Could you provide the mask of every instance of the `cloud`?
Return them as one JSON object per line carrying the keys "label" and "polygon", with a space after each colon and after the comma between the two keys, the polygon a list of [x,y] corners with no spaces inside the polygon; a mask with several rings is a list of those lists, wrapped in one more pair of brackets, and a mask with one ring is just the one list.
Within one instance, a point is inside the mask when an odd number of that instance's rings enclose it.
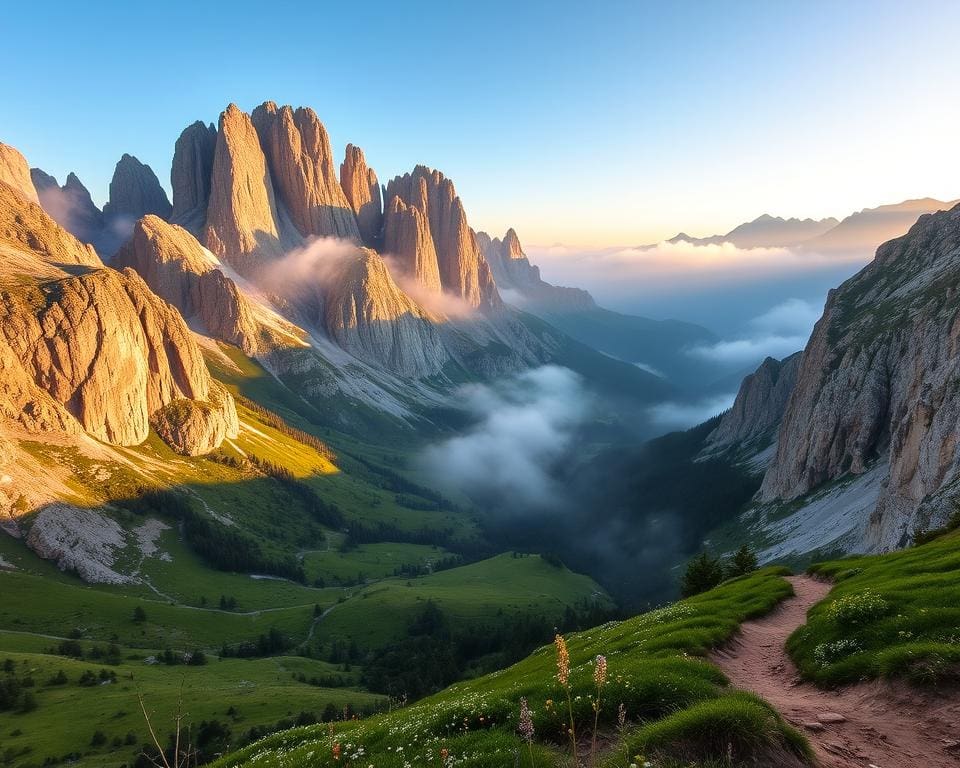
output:
{"label": "cloud", "polygon": [[268,292],[287,297],[311,293],[316,287],[324,285],[341,275],[345,266],[356,257],[359,248],[354,243],[336,238],[314,238],[305,245],[294,249],[281,258],[269,264],[257,278],[261,286]]}
{"label": "cloud", "polygon": [[542,509],[556,502],[559,491],[552,474],[555,464],[571,447],[575,432],[590,413],[590,404],[578,375],[565,368],[549,365],[521,373],[490,385],[470,385],[460,388],[454,398],[476,418],[476,423],[463,433],[428,448],[421,457],[422,466],[443,486],[464,491],[471,495],[489,499],[494,496],[508,502],[511,509]]}
{"label": "cloud", "polygon": [[793,332],[800,335],[808,336],[822,313],[822,308],[811,302],[795,298],[791,298],[775,306],[761,315],[751,320],[751,325],[761,330],[772,332]]}
{"label": "cloud", "polygon": [[736,396],[735,392],[711,397],[692,403],[666,402],[658,404],[649,409],[650,418],[658,426],[670,430],[685,429],[697,425],[730,408]]}
{"label": "cloud", "polygon": [[391,254],[381,254],[383,259],[392,277],[400,289],[424,308],[435,315],[450,318],[468,318],[476,315],[476,311],[469,303],[457,296],[441,291],[430,289],[411,276],[407,274],[397,258]]}
{"label": "cloud", "polygon": [[735,365],[755,365],[768,356],[780,359],[804,348],[814,325],[821,315],[821,311],[814,303],[792,298],[773,307],[749,321],[747,331],[741,339],[722,340],[714,344],[697,346],[689,350],[690,355],[714,362]]}
{"label": "cloud", "polygon": [[704,286],[758,281],[790,274],[814,272],[844,264],[863,264],[870,260],[871,253],[821,253],[797,248],[777,247],[740,248],[730,243],[697,245],[686,241],[664,242],[649,246],[594,249],[578,249],[558,244],[549,246],[528,246],[527,251],[532,260],[540,264],[545,279],[563,284],[581,285],[596,291],[629,289],[639,295],[658,294],[665,289],[682,294],[694,292]]}

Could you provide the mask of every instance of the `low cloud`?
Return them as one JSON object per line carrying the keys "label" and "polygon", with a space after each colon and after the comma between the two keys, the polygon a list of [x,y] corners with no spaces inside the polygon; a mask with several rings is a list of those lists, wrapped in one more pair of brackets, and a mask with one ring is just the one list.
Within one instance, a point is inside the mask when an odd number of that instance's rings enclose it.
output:
{"label": "low cloud", "polygon": [[748,327],[741,338],[721,341],[711,345],[703,345],[692,348],[689,352],[693,356],[719,363],[734,365],[754,365],[768,356],[780,359],[804,348],[814,325],[822,312],[814,303],[792,298],[773,307],[749,321]]}
{"label": "low cloud", "polygon": [[661,403],[649,409],[650,420],[659,427],[668,430],[686,429],[702,423],[731,407],[737,394],[733,392],[704,399],[693,403],[667,402]]}
{"label": "low cloud", "polygon": [[577,429],[589,415],[590,405],[579,376],[566,368],[549,365],[521,373],[491,385],[468,385],[457,391],[456,400],[477,419],[475,424],[463,433],[427,448],[420,461],[439,484],[488,500],[496,498],[507,501],[515,509],[543,509],[557,502],[559,490],[552,473],[556,463],[571,447]]}
{"label": "low cloud", "polygon": [[358,254],[358,248],[354,243],[334,238],[315,238],[302,247],[293,249],[284,256],[265,267],[256,280],[268,292],[287,297],[291,297],[311,292],[317,287],[325,285],[342,274],[344,267]]}

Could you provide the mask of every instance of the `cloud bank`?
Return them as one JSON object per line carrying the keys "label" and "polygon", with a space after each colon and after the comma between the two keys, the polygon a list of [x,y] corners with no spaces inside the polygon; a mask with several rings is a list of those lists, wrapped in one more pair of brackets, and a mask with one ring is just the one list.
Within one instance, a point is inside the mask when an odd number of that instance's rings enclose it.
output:
{"label": "cloud bank", "polygon": [[751,319],[746,330],[741,338],[720,341],[714,344],[695,347],[688,351],[693,356],[718,363],[734,365],[754,365],[768,356],[780,359],[804,348],[814,325],[821,315],[821,310],[814,303],[795,298],[791,298],[775,306],[758,316]]}
{"label": "cloud bank", "polygon": [[421,457],[421,465],[444,487],[465,491],[469,495],[489,499],[494,496],[509,501],[512,508],[543,509],[556,503],[560,488],[552,474],[556,462],[571,448],[576,430],[590,414],[590,403],[579,376],[566,368],[548,365],[518,374],[491,385],[467,385],[458,390],[456,398],[476,419],[474,425],[463,433],[428,448]]}

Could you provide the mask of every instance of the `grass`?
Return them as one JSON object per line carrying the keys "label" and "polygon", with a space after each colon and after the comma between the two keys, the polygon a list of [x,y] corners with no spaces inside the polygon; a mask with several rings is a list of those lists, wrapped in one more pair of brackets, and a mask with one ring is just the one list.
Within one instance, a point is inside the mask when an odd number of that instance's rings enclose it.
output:
{"label": "grass", "polygon": [[574,608],[584,603],[598,602],[609,605],[607,594],[589,577],[550,565],[539,556],[504,554],[475,563],[413,579],[393,578],[369,585],[330,612],[318,627],[318,636],[324,639],[350,639],[365,647],[377,647],[405,635],[408,626],[430,600],[454,622],[480,624],[494,621],[503,614],[538,614],[546,617],[560,619],[567,608]]}
{"label": "grass", "polygon": [[[323,688],[298,682],[293,675],[322,676],[337,670],[324,662],[287,657],[251,660],[213,659],[201,667],[148,665],[143,662],[144,654],[125,650],[123,663],[113,666],[33,653],[13,652],[0,649],[0,660],[13,659],[18,675],[29,674],[35,681],[36,710],[26,714],[0,712],[0,745],[19,756],[13,764],[23,767],[44,765],[44,759],[76,754],[70,764],[79,768],[114,768],[132,764],[140,746],[150,738],[135,695],[142,690],[154,723],[165,739],[182,689],[188,724],[217,719],[230,727],[232,744],[239,745],[242,734],[254,726],[272,726],[278,721],[307,710],[319,716],[328,703],[340,708],[349,703],[356,709],[377,704],[381,698],[352,688]],[[98,674],[103,668],[117,674],[115,683],[85,687],[78,684],[79,677],[88,670]],[[99,729],[107,735],[107,743],[97,748],[90,746],[93,733]],[[69,680],[65,685],[50,686],[45,683],[62,670]],[[132,732],[136,744],[113,744],[115,738],[123,743]]]}
{"label": "grass", "polygon": [[343,553],[335,548],[305,553],[303,561],[308,582],[312,582],[317,578],[322,578],[329,584],[331,580],[348,581],[352,580],[381,579],[393,575],[397,569],[405,566],[424,567],[450,556],[449,552],[437,546],[390,542],[382,542],[362,545]]}
{"label": "grass", "polygon": [[934,683],[960,670],[960,532],[952,532],[920,546],[888,554],[848,558],[814,565],[810,572],[837,581],[828,598],[810,610],[807,623],[791,636],[786,646],[805,677],[827,687],[882,677],[905,677],[920,683]]}
{"label": "grass", "polygon": [[[799,763],[808,756],[806,743],[763,704],[752,697],[731,693],[721,672],[699,657],[730,638],[741,622],[764,614],[793,592],[781,569],[767,569],[727,582],[709,592],[662,609],[571,635],[567,639],[571,660],[572,703],[578,732],[587,736],[592,728],[593,661],[599,653],[607,657],[609,673],[598,715],[604,735],[615,743],[604,759],[610,768],[626,768],[636,745],[663,755],[664,759],[684,759],[676,747],[693,746],[704,761],[725,761],[731,741],[735,741],[734,758],[746,761],[762,755],[784,755]],[[402,768],[406,765],[455,765],[464,768],[501,768],[505,765],[530,765],[526,744],[516,732],[520,697],[529,700],[536,734],[533,746],[533,764],[544,767],[567,765],[562,746],[566,738],[566,698],[556,678],[554,647],[546,646],[508,669],[455,685],[412,706],[333,728],[309,727],[274,735],[214,764],[218,768],[274,768],[329,767],[345,765]],[[621,704],[627,714],[622,732],[615,729]],[[722,729],[735,727],[726,740],[718,735]]]}

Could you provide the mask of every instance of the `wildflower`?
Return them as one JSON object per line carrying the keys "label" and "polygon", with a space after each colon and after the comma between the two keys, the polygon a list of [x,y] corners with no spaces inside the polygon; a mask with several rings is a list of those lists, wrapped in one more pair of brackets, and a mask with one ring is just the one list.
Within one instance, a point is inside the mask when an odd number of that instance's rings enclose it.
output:
{"label": "wildflower", "polygon": [[625,725],[626,715],[626,709],[625,705],[622,701],[618,706],[617,726],[619,731],[622,731]]}
{"label": "wildflower", "polygon": [[335,742],[332,747],[332,756],[335,761],[339,761],[341,753],[341,746],[339,742]]}
{"label": "wildflower", "polygon": [[557,662],[557,678],[561,685],[565,687],[569,684],[570,662],[569,654],[565,640],[561,635],[557,634],[554,641],[556,650]]}
{"label": "wildflower", "polygon": [[534,727],[532,719],[532,714],[529,708],[526,698],[520,698],[520,712],[519,725],[518,729],[520,733],[527,742],[531,742],[534,735]]}
{"label": "wildflower", "polygon": [[594,671],[594,681],[598,688],[603,686],[605,684],[607,676],[607,662],[606,657],[602,655],[597,655]]}

